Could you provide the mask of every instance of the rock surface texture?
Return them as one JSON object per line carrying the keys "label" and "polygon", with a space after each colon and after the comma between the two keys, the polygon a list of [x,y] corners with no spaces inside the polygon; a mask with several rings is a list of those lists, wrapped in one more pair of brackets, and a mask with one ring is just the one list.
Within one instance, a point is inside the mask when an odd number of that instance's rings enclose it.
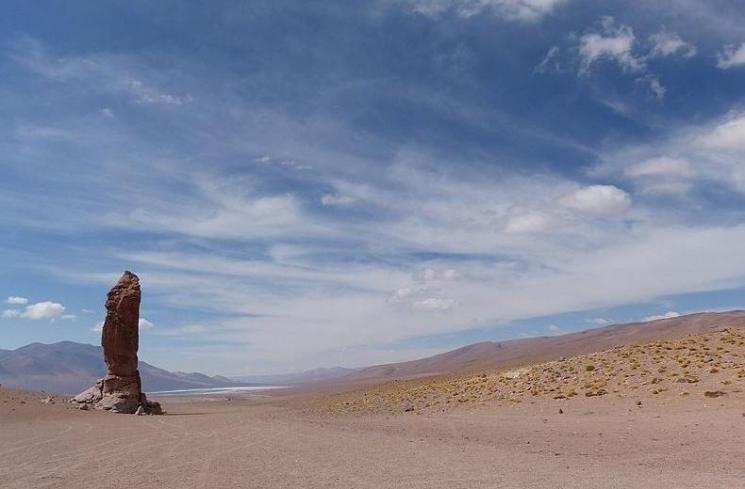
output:
{"label": "rock surface texture", "polygon": [[102,344],[107,373],[105,377],[97,381],[95,385],[74,398],[73,402],[84,405],[89,405],[94,408],[119,413],[133,414],[138,412],[149,414],[163,414],[159,403],[148,401],[142,390],[140,375],[138,369],[139,323],[139,310],[141,298],[141,291],[138,276],[126,270],[115,286],[110,290],[105,304],[107,312],[102,331]]}

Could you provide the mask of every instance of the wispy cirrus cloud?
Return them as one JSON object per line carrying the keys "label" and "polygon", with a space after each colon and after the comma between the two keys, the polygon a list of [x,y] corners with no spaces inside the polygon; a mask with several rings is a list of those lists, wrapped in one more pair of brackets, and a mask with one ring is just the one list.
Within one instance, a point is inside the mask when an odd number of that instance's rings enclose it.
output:
{"label": "wispy cirrus cloud", "polygon": [[506,19],[527,22],[536,21],[547,15],[562,4],[568,3],[568,0],[403,0],[410,4],[413,11],[419,14],[429,16],[438,16],[448,12],[453,12],[457,15],[466,18],[486,13],[495,15]]}
{"label": "wispy cirrus cloud", "polygon": [[[28,270],[77,292],[80,304],[101,306],[98,292],[112,285],[122,268],[132,268],[143,278],[143,314],[155,323],[142,350],[160,352],[166,368],[188,368],[193,359],[211,358],[210,368],[227,372],[300,369],[325,364],[359,365],[431,353],[466,341],[472,331],[499,331],[516,321],[582,310],[579,321],[615,313],[604,309],[666,297],[745,285],[737,168],[740,151],[736,93],[701,94],[702,104],[724,100],[714,108],[649,103],[649,94],[670,97],[696,88],[688,68],[714,58],[706,49],[732,41],[695,38],[677,22],[665,27],[624,14],[588,27],[605,6],[589,5],[581,17],[562,11],[577,2],[527,1],[375,2],[375,13],[341,1],[320,12],[314,3],[272,2],[271,8],[229,12],[211,23],[197,6],[178,21],[194,17],[188,42],[155,42],[164,27],[153,17],[158,33],[138,23],[139,45],[121,37],[79,50],[85,42],[13,41],[5,54],[0,104],[9,117],[0,120],[4,177],[0,183],[0,221],[15,232],[2,269]],[[593,102],[597,92],[618,109],[613,113]],[[308,31],[282,28],[296,14]],[[645,89],[627,94],[617,87],[630,80]],[[689,78],[668,79],[672,64]],[[544,325],[565,323],[541,318],[540,332],[553,332]],[[734,76],[737,72],[713,70],[719,77]],[[155,4],[152,9],[171,21],[172,17]],[[716,116],[725,104],[732,116]]]}

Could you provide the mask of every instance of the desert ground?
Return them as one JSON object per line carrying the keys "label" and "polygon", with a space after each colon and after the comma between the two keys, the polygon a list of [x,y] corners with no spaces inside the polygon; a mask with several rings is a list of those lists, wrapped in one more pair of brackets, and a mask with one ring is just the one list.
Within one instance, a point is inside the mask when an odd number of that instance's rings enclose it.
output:
{"label": "desert ground", "polygon": [[130,416],[78,410],[59,397],[0,388],[0,479],[3,489],[50,488],[400,488],[745,488],[745,332],[730,330],[711,334],[620,347],[509,370],[363,385],[337,392],[280,392],[232,397],[162,398],[166,416]]}

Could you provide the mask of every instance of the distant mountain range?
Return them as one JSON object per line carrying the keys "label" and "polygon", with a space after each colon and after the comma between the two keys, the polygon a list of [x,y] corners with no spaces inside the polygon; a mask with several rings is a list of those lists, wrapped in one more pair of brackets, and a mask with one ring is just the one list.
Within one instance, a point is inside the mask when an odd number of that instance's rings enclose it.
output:
{"label": "distant mountain range", "polygon": [[[0,350],[0,385],[31,390],[44,390],[51,393],[66,394],[76,394],[91,386],[94,381],[102,377],[106,373],[101,346],[64,341],[52,344],[35,343],[13,350]],[[244,386],[248,383],[217,376],[212,377],[199,373],[170,372],[140,361],[139,366],[144,390],[148,392],[183,389],[210,388]]]}
{"label": "distant mountain range", "polygon": [[[231,378],[193,373],[170,372],[140,361],[140,370],[144,388],[147,392],[182,389],[230,387],[252,385],[271,385],[294,386],[303,384],[348,385],[442,374],[460,373],[520,366],[554,360],[562,356],[572,356],[600,351],[618,346],[714,332],[729,328],[745,329],[745,310],[716,313],[701,313],[655,321],[613,325],[559,336],[530,338],[496,342],[482,342],[430,357],[406,362],[373,366],[359,369],[324,368],[289,374],[246,376]],[[0,384],[26,389],[68,394],[77,393],[88,387],[105,373],[101,347],[71,342],[62,342],[53,344],[34,343],[15,350],[0,350]]]}

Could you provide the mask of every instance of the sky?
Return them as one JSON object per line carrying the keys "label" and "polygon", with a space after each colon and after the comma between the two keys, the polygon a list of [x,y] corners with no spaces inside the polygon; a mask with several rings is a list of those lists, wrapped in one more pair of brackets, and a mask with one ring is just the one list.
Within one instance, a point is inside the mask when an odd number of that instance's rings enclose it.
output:
{"label": "sky", "polygon": [[338,365],[352,367],[418,358],[478,341],[560,334],[609,324],[745,307],[745,6],[737,0],[637,0],[379,0],[51,1],[3,0],[0,9],[0,349],[67,340],[98,344],[105,294],[125,268],[139,274],[143,289],[140,358],[167,369],[232,375],[283,372]]}

